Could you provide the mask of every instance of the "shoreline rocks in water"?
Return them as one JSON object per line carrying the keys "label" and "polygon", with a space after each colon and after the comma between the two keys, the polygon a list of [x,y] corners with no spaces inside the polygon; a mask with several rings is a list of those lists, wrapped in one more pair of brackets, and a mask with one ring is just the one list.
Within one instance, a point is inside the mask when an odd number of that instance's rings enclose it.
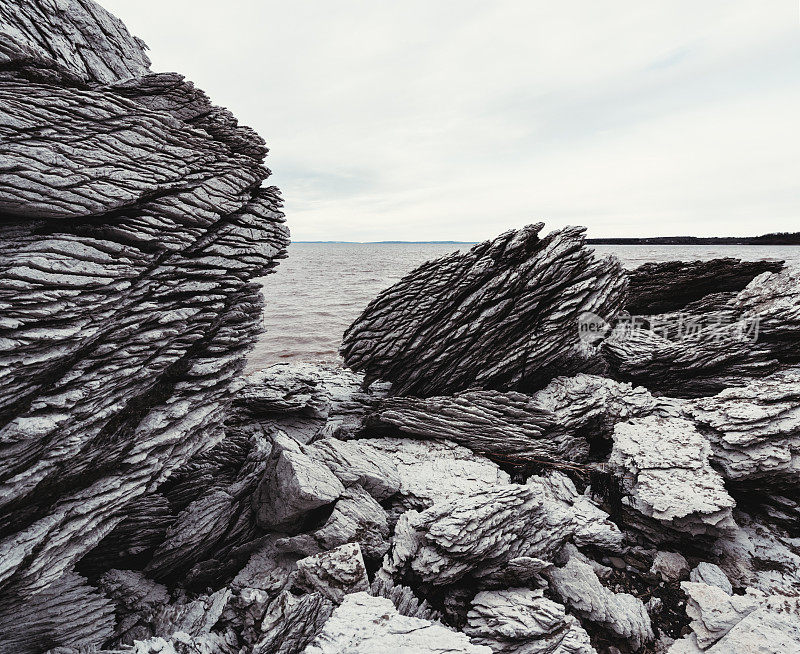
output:
{"label": "shoreline rocks in water", "polygon": [[[717,654],[800,651],[800,495],[797,489],[800,449],[800,271],[771,264],[725,261],[646,266],[630,274],[586,248],[582,228],[567,228],[540,238],[541,224],[513,230],[473,248],[423,265],[375,299],[345,335],[341,351],[350,370],[329,364],[279,364],[242,378],[243,360],[258,331],[262,304],[255,278],[273,270],[288,244],[277,190],[263,187],[265,143],[178,74],[151,74],[143,44],[92,0],[20,1],[0,14],[0,101],[10,119],[3,124],[0,250],[0,654],[309,654],[385,651],[554,654]],[[698,330],[687,335],[675,320],[691,318]],[[741,332],[758,320],[758,334]]]}

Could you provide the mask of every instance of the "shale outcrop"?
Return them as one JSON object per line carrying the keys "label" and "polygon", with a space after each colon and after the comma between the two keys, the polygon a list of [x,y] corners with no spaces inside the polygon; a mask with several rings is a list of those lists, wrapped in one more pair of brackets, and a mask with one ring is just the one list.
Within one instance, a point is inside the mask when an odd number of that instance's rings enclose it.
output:
{"label": "shale outcrop", "polygon": [[284,258],[288,239],[277,190],[266,186],[265,142],[177,74],[150,73],[144,45],[92,0],[22,0],[0,7],[0,308],[0,654],[318,654],[384,652],[572,654],[678,654],[800,651],[800,496],[797,491],[800,445],[800,271],[777,264],[730,261],[660,264],[626,273],[615,259],[597,259],[576,227],[541,236],[542,224],[511,231],[472,249],[424,265],[379,296],[345,334],[342,350],[347,369],[334,364],[278,364],[241,378],[244,358],[259,329],[262,301],[256,281]]}
{"label": "shale outcrop", "polygon": [[[263,165],[266,148],[262,139],[179,75],[151,73],[143,42],[130,35],[123,24],[91,0],[48,2],[17,0],[0,6],[0,105],[4,117],[0,129],[0,497],[0,571],[1,651],[41,651],[54,644],[100,643],[113,633],[113,607],[72,570],[91,549],[147,507],[161,517],[168,509],[151,495],[171,474],[224,437],[223,418],[234,397],[244,357],[259,331],[262,298],[254,279],[268,273],[285,254],[288,238],[277,190],[262,184],[270,173]],[[118,546],[138,550],[163,539],[165,520],[147,523],[152,539],[128,528],[136,543],[120,537]],[[168,536],[158,552],[161,559],[184,555]],[[214,515],[227,500],[222,489],[205,510]],[[227,530],[201,522],[202,529]],[[74,622],[71,632],[58,621]]]}

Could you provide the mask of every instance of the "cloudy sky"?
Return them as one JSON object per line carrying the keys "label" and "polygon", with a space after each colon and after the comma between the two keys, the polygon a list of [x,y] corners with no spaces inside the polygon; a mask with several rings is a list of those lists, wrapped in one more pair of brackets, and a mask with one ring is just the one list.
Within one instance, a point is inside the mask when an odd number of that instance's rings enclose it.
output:
{"label": "cloudy sky", "polygon": [[180,71],[265,137],[271,149],[268,164],[283,194],[294,240],[479,240],[542,218],[551,229],[567,224],[587,224],[591,236],[678,235],[743,235],[800,229],[800,26],[797,0],[419,0],[387,1],[369,0],[99,0],[150,45],[154,71]]}

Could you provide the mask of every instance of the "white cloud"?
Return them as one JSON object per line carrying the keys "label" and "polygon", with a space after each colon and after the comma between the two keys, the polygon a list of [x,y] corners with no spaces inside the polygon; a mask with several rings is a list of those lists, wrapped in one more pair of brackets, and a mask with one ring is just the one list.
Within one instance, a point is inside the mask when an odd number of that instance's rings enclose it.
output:
{"label": "white cloud", "polygon": [[268,163],[285,197],[294,239],[480,239],[542,217],[550,226],[585,223],[593,235],[747,234],[800,229],[800,128],[800,79],[797,5],[783,0],[614,0],[420,1],[304,0],[288,3],[235,0],[224,3],[181,0],[106,0],[102,2],[150,45],[155,70],[178,70],[264,135],[272,150]]}

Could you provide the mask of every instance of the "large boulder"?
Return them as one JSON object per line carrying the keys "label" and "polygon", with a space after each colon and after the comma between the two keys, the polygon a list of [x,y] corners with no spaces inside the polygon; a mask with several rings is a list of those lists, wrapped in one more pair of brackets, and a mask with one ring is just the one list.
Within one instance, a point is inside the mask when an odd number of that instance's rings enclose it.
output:
{"label": "large boulder", "polygon": [[464,254],[458,252],[422,265],[374,299],[344,334],[341,352],[347,367],[364,372],[368,382],[379,378],[393,383],[393,394],[425,396],[441,395],[471,388],[511,390],[542,386],[559,373],[579,369],[586,354],[579,338],[578,321],[582,315],[596,316],[593,320],[610,321],[624,303],[626,280],[619,262],[613,258],[599,259],[584,244],[584,228],[569,227],[540,238],[543,223],[504,233],[496,239],[479,244]]}
{"label": "large boulder", "polygon": [[[9,612],[30,598],[32,610],[45,612],[76,562],[125,520],[132,504],[150,493],[194,455],[213,447],[224,435],[223,418],[234,397],[246,354],[260,332],[262,300],[256,279],[270,272],[284,254],[288,239],[277,189],[261,186],[270,173],[262,164],[267,149],[262,139],[177,74],[151,74],[144,44],[92,0],[18,1],[0,9],[0,161],[0,443],[0,612]],[[89,627],[76,618],[72,633],[53,621],[39,624],[40,641],[25,641],[15,652],[41,651],[54,645],[85,644]],[[70,608],[77,616],[99,614],[91,594],[75,590]],[[223,495],[204,500],[195,515],[213,515],[217,534]],[[164,524],[157,522],[151,535],[164,534]]]}

